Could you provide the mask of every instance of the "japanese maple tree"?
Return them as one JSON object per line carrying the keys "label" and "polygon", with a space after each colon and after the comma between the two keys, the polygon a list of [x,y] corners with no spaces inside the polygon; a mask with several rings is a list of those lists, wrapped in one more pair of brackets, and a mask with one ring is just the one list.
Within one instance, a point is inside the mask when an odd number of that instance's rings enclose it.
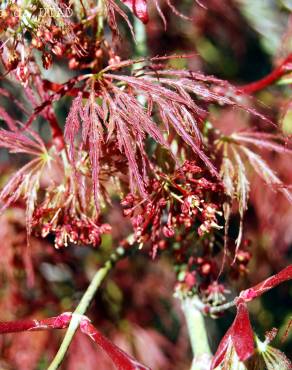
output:
{"label": "japanese maple tree", "polygon": [[[292,71],[290,2],[283,0],[277,14],[285,24],[280,33],[281,44],[271,59],[275,65],[254,81],[227,75],[234,66],[221,52],[220,41],[228,42],[235,58],[243,58],[246,38],[263,33],[261,20],[253,16],[254,7],[249,0],[195,1],[146,0],[3,0],[0,5],[0,54],[1,70],[0,103],[1,190],[0,197],[2,246],[1,275],[0,334],[6,334],[0,344],[4,369],[56,369],[62,366],[69,369],[174,369],[178,370],[251,369],[285,370],[292,368],[288,356],[271,344],[278,332],[277,328],[270,326],[262,342],[252,323],[255,306],[263,294],[292,278],[292,267],[286,259],[291,242],[292,195],[291,190],[291,79]],[[228,310],[233,310],[233,321],[218,344],[212,337],[214,329],[210,321],[226,316]],[[176,339],[172,339],[171,322],[180,321]],[[282,338],[287,340],[291,324],[291,317]],[[54,329],[66,329],[61,339]],[[28,339],[36,331],[40,331],[38,339]],[[156,320],[156,330],[145,329]],[[213,62],[216,76],[208,74]],[[192,364],[188,356],[189,346],[192,350]],[[220,62],[228,67],[220,72]],[[84,339],[89,337],[97,348]],[[263,34],[261,43],[268,42]]]}

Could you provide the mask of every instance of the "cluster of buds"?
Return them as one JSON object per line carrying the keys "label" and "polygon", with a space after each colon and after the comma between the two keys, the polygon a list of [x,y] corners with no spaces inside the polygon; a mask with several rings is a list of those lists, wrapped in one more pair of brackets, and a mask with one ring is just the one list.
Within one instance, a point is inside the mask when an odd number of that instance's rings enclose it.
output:
{"label": "cluster of buds", "polygon": [[53,57],[60,58],[65,58],[68,62],[68,67],[73,70],[90,69],[94,72],[98,72],[103,64],[103,60],[107,59],[109,64],[118,63],[120,60],[109,43],[105,40],[91,38],[88,34],[88,31],[85,24],[72,24],[69,35],[67,30],[56,25],[46,26],[40,26],[32,39],[31,44],[32,47],[42,51],[42,57],[43,67],[48,70],[51,66],[53,61]]}
{"label": "cluster of buds", "polygon": [[89,68],[93,71],[99,71],[104,52],[100,39],[93,39],[88,36],[86,31],[83,25],[78,25],[78,27],[75,31],[74,40],[72,44],[67,45],[67,51],[68,65],[70,69],[85,69]]}
{"label": "cluster of buds", "polygon": [[230,292],[223,284],[219,284],[216,280],[212,282],[204,289],[202,289],[203,298],[204,302],[205,302],[212,305],[213,306],[217,306],[223,304],[226,300],[226,294],[230,293]]}
{"label": "cluster of buds", "polygon": [[62,247],[66,247],[70,244],[99,246],[101,242],[101,238],[102,234],[111,232],[111,226],[108,224],[102,224],[96,223],[87,217],[79,217],[64,213],[62,209],[53,209],[40,207],[35,210],[33,217],[32,226],[36,234],[44,238],[50,234],[55,235],[55,248],[58,249]]}
{"label": "cluster of buds", "polygon": [[8,50],[7,55],[7,60],[5,64],[7,71],[11,71],[15,69],[18,65],[20,62],[20,54],[15,50]]}
{"label": "cluster of buds", "polygon": [[223,284],[219,284],[217,280],[213,280],[208,283],[204,282],[204,281],[200,275],[200,272],[196,270],[190,271],[181,271],[178,275],[178,281],[176,287],[177,290],[184,294],[190,294],[195,293],[200,295],[202,302],[209,305],[214,306],[212,307],[221,305],[226,302],[226,294],[229,294],[230,292]]}
{"label": "cluster of buds", "polygon": [[[31,5],[26,9],[27,13],[33,14],[34,20],[34,25],[33,29],[27,28],[24,21],[21,25],[27,30],[26,35],[30,35],[31,41],[29,47],[25,49],[26,59],[30,60],[32,49],[38,49],[42,54],[42,61],[44,69],[49,69],[53,62],[53,57],[60,58],[66,58],[70,69],[79,69],[90,68],[96,71],[100,66],[100,61],[103,55],[103,51],[100,40],[90,37],[88,29],[89,25],[81,23],[74,24],[68,17],[65,25],[59,22],[54,18],[54,14],[44,14],[40,11],[45,8],[38,9],[38,5]],[[19,67],[21,74],[21,66],[18,65],[23,62],[23,58],[20,58],[19,54],[15,49],[15,45],[19,37],[17,30],[22,19],[21,15],[22,9],[16,4],[8,4],[5,9],[0,10],[0,33],[8,29],[14,29],[14,40],[11,46],[7,42],[8,57],[5,65],[7,70],[11,71]],[[69,6],[67,9],[71,10]]]}
{"label": "cluster of buds", "polygon": [[19,62],[16,70],[16,76],[20,82],[21,82],[24,87],[26,87],[28,83],[28,81],[30,74],[28,67],[28,65],[27,61]]}
{"label": "cluster of buds", "polygon": [[190,227],[192,223],[194,216],[198,216],[202,223],[197,229],[199,237],[205,234],[210,232],[214,228],[220,228],[217,223],[217,214],[221,215],[221,211],[218,211],[218,206],[215,204],[206,202],[197,195],[192,194],[186,197],[183,201],[181,208],[183,221],[186,227]]}
{"label": "cluster of buds", "polygon": [[21,15],[21,11],[17,4],[13,3],[8,3],[8,4],[5,9],[0,9],[0,33],[8,29],[9,28],[13,28],[19,24]]}
{"label": "cluster of buds", "polygon": [[13,48],[9,50],[7,47],[5,54],[5,59],[4,63],[5,67],[8,72],[15,70],[15,75],[16,77],[25,88],[27,86],[30,73],[28,65],[29,63],[28,58],[24,56],[24,52],[22,56],[21,56],[19,52]]}
{"label": "cluster of buds", "polygon": [[192,231],[196,231],[199,237],[209,233],[215,228],[221,228],[218,224],[217,219],[217,215],[221,215],[220,208],[222,206],[214,202],[220,199],[223,190],[221,184],[212,182],[203,176],[202,170],[192,162],[186,161],[182,167],[175,171],[173,175],[167,176],[161,173],[157,173],[156,179],[152,180],[148,187],[149,198],[141,199],[133,194],[129,194],[123,199],[122,204],[124,208],[124,215],[130,217],[134,229],[137,242],[142,245],[146,242],[150,241],[152,246],[152,257],[156,255],[158,249],[164,249],[166,244],[160,242],[165,238],[171,238],[184,233],[185,230]]}
{"label": "cluster of buds", "polygon": [[53,56],[60,57],[64,56],[66,49],[66,44],[65,39],[67,32],[59,26],[53,24],[47,27],[43,26],[40,26],[33,37],[31,41],[31,46],[41,51],[42,51],[42,59],[44,69],[48,69],[52,66]]}
{"label": "cluster of buds", "polygon": [[[200,293],[208,303],[213,303],[221,301],[222,296],[219,293],[225,293],[224,288],[221,292],[221,285],[217,284],[216,279],[218,276],[219,269],[217,264],[211,256],[210,250],[203,256],[194,256],[194,251],[189,251],[185,248],[182,247],[175,253],[177,266],[177,277],[179,290],[186,293],[193,292]],[[199,251],[200,255],[203,251]],[[187,256],[191,254],[191,257]]]}
{"label": "cluster of buds", "polygon": [[[202,240],[202,248],[196,252],[191,248],[192,242],[183,236],[175,238],[175,241],[180,243],[180,248],[174,250],[174,254],[177,268],[177,288],[182,292],[189,294],[196,293],[200,295],[203,302],[213,306],[217,306],[223,304],[225,301],[225,295],[230,293],[223,284],[218,283],[219,270],[220,270],[218,263],[215,258],[216,252],[213,247],[215,239],[213,234],[210,238]],[[247,273],[247,265],[251,258],[251,254],[247,249],[248,243],[245,243],[244,248],[237,252],[236,256],[233,262],[230,266],[230,274],[232,278],[237,279],[243,274]],[[194,255],[198,252],[199,256]]]}
{"label": "cluster of buds", "polygon": [[49,69],[52,63],[53,56],[51,55],[62,56],[65,50],[62,40],[64,36],[64,31],[57,26],[53,25],[49,27],[51,28],[40,27],[37,31],[31,42],[32,47],[41,50],[43,53],[42,57],[43,65],[44,69]]}
{"label": "cluster of buds", "polygon": [[68,59],[68,65],[70,69],[82,69],[89,68],[93,70],[98,70],[100,67],[100,61],[103,56],[103,51],[100,40],[91,39],[88,35],[84,25],[78,24],[71,27],[69,36],[67,30],[56,25],[46,26],[40,25],[31,42],[32,47],[42,51],[42,59],[44,69],[50,69],[54,56],[58,58],[62,57]]}

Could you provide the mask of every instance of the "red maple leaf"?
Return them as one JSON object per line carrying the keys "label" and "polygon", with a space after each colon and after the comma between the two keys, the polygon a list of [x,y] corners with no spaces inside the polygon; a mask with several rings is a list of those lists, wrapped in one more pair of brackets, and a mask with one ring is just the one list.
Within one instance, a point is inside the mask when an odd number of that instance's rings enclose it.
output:
{"label": "red maple leaf", "polygon": [[215,355],[212,362],[211,369],[212,370],[214,369],[222,363],[227,352],[229,344],[231,342],[235,350],[238,357],[242,362],[246,360],[253,355],[254,351],[254,334],[250,323],[249,314],[246,306],[244,303],[240,303],[237,308],[237,314],[231,326],[226,333],[222,339],[219,345]]}

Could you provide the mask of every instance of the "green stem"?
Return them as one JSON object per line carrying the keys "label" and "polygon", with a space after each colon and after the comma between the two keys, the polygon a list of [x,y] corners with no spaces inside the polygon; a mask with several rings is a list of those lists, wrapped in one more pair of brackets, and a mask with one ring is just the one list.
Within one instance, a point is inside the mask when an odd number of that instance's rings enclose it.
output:
{"label": "green stem", "polygon": [[147,36],[145,28],[145,25],[136,17],[134,17],[134,26],[135,42],[136,40],[135,47],[135,58],[145,57],[148,53],[147,42]]}
{"label": "green stem", "polygon": [[194,358],[192,365],[191,370],[201,370],[206,367],[206,362],[210,360],[212,354],[209,345],[207,336],[207,332],[204,320],[204,316],[200,310],[195,307],[200,305],[197,297],[183,299],[182,303],[182,307],[185,315],[192,349]]}
{"label": "green stem", "polygon": [[[134,22],[135,44],[135,48],[134,55],[135,59],[140,59],[141,57],[144,58],[147,54],[148,50],[147,49],[147,38],[145,26],[137,17],[134,17]],[[145,95],[139,94],[137,98],[141,105],[145,107],[146,103]],[[135,64],[135,69],[142,69],[145,65],[145,61],[140,62]]]}
{"label": "green stem", "polygon": [[117,260],[121,258],[124,254],[124,249],[120,247],[113,253],[108,261],[104,265],[104,266],[97,271],[78,305],[72,315],[72,318],[69,325],[63,340],[59,349],[53,360],[47,370],[57,370],[64,358],[73,338],[75,333],[78,328],[83,316],[87,310],[95,294],[102,282]]}
{"label": "green stem", "polygon": [[97,36],[100,37],[103,35],[104,27],[104,0],[98,0],[98,19],[97,32]]}

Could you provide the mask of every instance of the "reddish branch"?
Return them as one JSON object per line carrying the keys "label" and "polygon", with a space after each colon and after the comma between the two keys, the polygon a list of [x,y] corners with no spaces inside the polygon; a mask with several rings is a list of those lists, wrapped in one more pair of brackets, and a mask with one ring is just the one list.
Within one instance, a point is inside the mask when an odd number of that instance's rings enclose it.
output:
{"label": "reddish branch", "polygon": [[54,329],[62,329],[67,328],[71,319],[72,315],[71,313],[64,313],[56,317],[53,317],[39,320],[35,319],[27,319],[8,322],[0,322],[0,334],[12,333],[24,331],[34,331]]}
{"label": "reddish branch", "polygon": [[49,106],[47,110],[45,110],[43,115],[48,121],[50,125],[51,129],[52,137],[54,141],[54,142],[59,149],[62,149],[65,145],[63,134],[63,133],[57,121],[57,119],[52,107],[53,106]]}
{"label": "reddish branch", "polygon": [[[91,324],[89,319],[85,316],[82,316],[80,323],[80,328],[81,332],[87,335],[111,358],[117,369],[124,370],[151,370],[147,367],[143,366],[109,340]],[[30,319],[7,322],[0,322],[0,334],[13,333],[23,331],[35,331],[55,329],[63,329],[67,328],[74,314],[67,312],[69,313],[64,313],[58,316],[40,320]]]}
{"label": "reddish branch", "polygon": [[[29,127],[39,114],[43,114],[43,115],[49,122],[52,129],[52,134],[53,138],[63,138],[63,134],[57,122],[56,117],[53,111],[52,107],[52,103],[56,100],[64,96],[69,96],[76,97],[80,91],[80,88],[74,87],[76,83],[82,81],[84,78],[83,74],[82,76],[75,77],[63,84],[53,83],[47,80],[44,80],[44,89],[48,91],[52,91],[54,93],[50,97],[41,104],[34,109],[33,113],[26,122],[24,126],[24,130]],[[88,92],[82,92],[82,97],[86,98],[90,97]],[[47,111],[44,110],[47,109]]]}
{"label": "reddish branch", "polygon": [[269,74],[265,77],[255,82],[240,87],[240,91],[246,94],[251,94],[263,89],[272,84],[276,81],[278,80],[288,72],[292,70],[292,54],[290,54],[280,65]]}
{"label": "reddish branch", "polygon": [[289,265],[277,274],[270,277],[253,287],[243,291],[241,293],[239,296],[239,301],[249,302],[250,301],[258,297],[263,294],[267,291],[275,287],[283,282],[287,281],[292,279],[292,265]]}

